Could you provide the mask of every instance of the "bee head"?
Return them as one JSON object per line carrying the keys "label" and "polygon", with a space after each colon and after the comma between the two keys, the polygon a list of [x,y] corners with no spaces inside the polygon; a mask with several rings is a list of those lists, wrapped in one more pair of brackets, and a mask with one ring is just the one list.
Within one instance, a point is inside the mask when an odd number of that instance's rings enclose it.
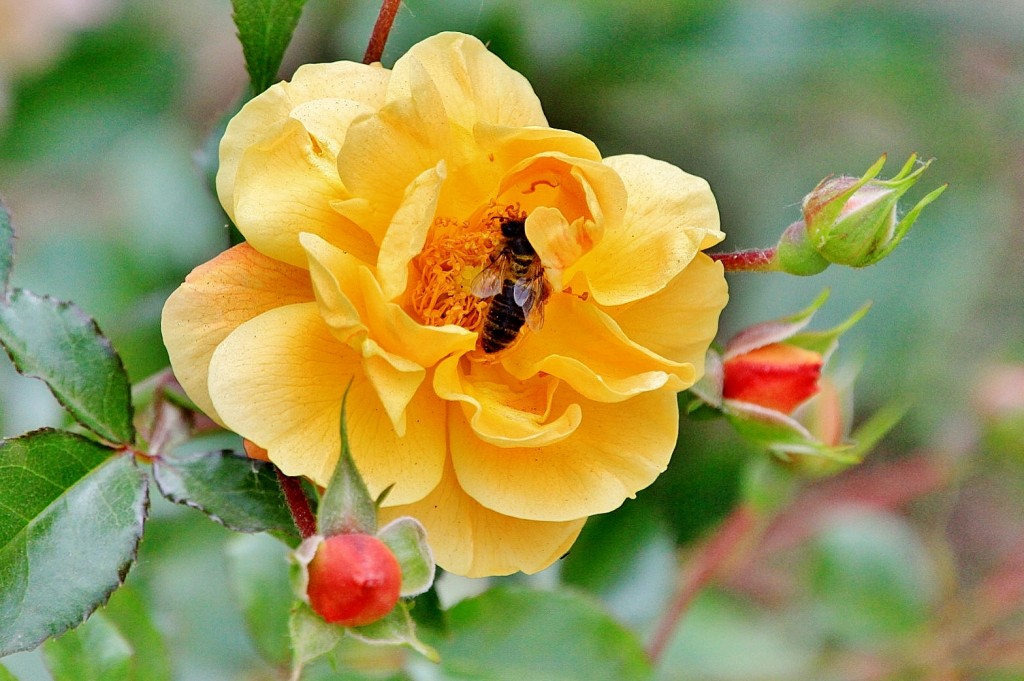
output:
{"label": "bee head", "polygon": [[501,221],[501,229],[503,237],[507,239],[518,239],[525,238],[525,221],[517,219],[507,219]]}

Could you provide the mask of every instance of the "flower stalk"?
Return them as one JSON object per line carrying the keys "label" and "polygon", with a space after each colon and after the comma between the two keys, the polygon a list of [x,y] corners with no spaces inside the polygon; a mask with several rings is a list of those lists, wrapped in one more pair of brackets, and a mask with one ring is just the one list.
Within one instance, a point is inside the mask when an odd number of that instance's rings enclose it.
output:
{"label": "flower stalk", "polygon": [[366,50],[363,59],[363,64],[370,64],[380,61],[388,38],[400,5],[400,0],[383,0]]}
{"label": "flower stalk", "polygon": [[316,520],[298,478],[285,475],[282,471],[275,466],[276,474],[290,512],[301,537],[306,539],[316,534]]}
{"label": "flower stalk", "polygon": [[776,246],[762,249],[752,249],[727,253],[714,253],[709,255],[713,260],[722,263],[726,272],[765,272],[778,271],[779,269],[776,259]]}

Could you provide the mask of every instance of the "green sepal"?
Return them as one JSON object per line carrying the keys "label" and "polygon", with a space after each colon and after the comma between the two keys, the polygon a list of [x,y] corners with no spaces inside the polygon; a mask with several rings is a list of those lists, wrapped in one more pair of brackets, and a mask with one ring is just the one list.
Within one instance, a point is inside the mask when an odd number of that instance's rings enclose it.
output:
{"label": "green sepal", "polygon": [[346,406],[349,388],[346,389],[342,402],[340,425],[341,446],[337,464],[320,502],[317,519],[319,533],[326,537],[338,534],[353,533],[375,534],[377,526],[377,507],[356,467],[351,455],[347,433],[346,420]]}
{"label": "green sepal", "polygon": [[8,291],[6,303],[0,306],[0,340],[20,374],[43,380],[57,399],[78,422],[108,442],[119,444],[130,444],[134,437],[133,415],[130,384],[121,359],[94,320],[72,303],[60,301],[19,289]]}
{"label": "green sepal", "polygon": [[148,508],[148,480],[131,456],[116,456],[114,451],[94,441],[73,433],[45,429],[0,443],[0,570],[3,580],[0,595],[0,656],[28,649],[81,623],[122,583],[136,555]]}
{"label": "green sepal", "polygon": [[404,597],[416,596],[426,591],[433,585],[436,566],[427,539],[426,530],[419,521],[411,517],[399,517],[380,529],[377,536],[391,551],[397,559],[401,568],[402,580],[400,595]]}
{"label": "green sepal", "polygon": [[306,602],[298,601],[294,604],[289,621],[289,632],[292,648],[292,679],[298,679],[304,666],[320,657],[329,653],[338,645],[344,634],[344,628],[325,622]]}
{"label": "green sepal", "polygon": [[408,603],[400,600],[391,612],[383,618],[373,623],[364,626],[347,628],[347,633],[354,638],[367,643],[382,645],[406,645],[415,650],[432,662],[440,662],[440,656],[434,648],[424,643],[416,636],[415,625],[410,615]]}
{"label": "green sepal", "polygon": [[252,95],[260,94],[275,82],[285,51],[292,38],[306,0],[232,0],[233,14],[251,82]]}

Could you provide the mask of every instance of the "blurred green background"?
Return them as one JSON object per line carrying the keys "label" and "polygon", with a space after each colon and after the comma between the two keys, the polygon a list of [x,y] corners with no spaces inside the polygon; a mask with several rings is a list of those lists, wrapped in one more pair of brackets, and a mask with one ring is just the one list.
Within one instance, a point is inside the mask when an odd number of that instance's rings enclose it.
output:
{"label": "blurred green background", "polygon": [[[815,320],[819,329],[842,321],[866,300],[875,301],[870,314],[844,338],[835,365],[860,368],[856,391],[862,416],[893,398],[912,402],[908,416],[873,457],[875,474],[855,489],[912,488],[916,478],[895,464],[918,458],[946,475],[931,493],[890,504],[848,504],[840,484],[827,523],[788,549],[771,553],[775,585],[757,587],[757,570],[749,570],[697,601],[659,674],[666,679],[1024,679],[1024,474],[1024,377],[1024,33],[1024,2],[773,0],[768,2],[635,0],[453,1],[406,0],[384,55],[386,66],[421,38],[444,29],[474,33],[533,83],[552,125],[587,134],[608,155],[633,151],[661,158],[708,179],[718,200],[728,250],[771,245],[798,215],[801,197],[827,174],[860,174],[885,151],[889,177],[912,152],[937,159],[910,199],[946,182],[950,186],[891,258],[862,272],[833,268],[812,280],[774,275],[734,275],[721,335],[802,308],[825,286],[833,296]],[[34,3],[0,1],[0,194],[12,212],[18,236],[14,284],[75,302],[93,315],[121,353],[134,381],[166,366],[158,329],[161,304],[190,269],[228,245],[227,224],[200,168],[209,132],[242,94],[246,79],[227,0],[57,0]],[[687,422],[673,467],[652,489],[611,517],[595,519],[563,568],[565,580],[598,593],[621,620],[646,633],[672,587],[674,560],[734,503],[746,463],[758,455],[717,424]],[[178,680],[277,678],[257,656],[230,601],[223,552],[229,533],[199,515],[158,501],[131,582],[155,610],[155,625],[166,634]],[[310,0],[281,76],[303,62],[361,58],[378,3]],[[1010,651],[998,662],[969,660],[942,637],[958,640],[957,609],[994,574],[1004,575],[1017,587],[997,593],[1014,607],[994,649]],[[5,436],[60,421],[62,415],[42,385],[17,376],[6,362],[0,368],[0,418]],[[23,654],[3,661],[24,679],[46,678],[37,655]],[[451,580],[451,593],[478,587]]]}

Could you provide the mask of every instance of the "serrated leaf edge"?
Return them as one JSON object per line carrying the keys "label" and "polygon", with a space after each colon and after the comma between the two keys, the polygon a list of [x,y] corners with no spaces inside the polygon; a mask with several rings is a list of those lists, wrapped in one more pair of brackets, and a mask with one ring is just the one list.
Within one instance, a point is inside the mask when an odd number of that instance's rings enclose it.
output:
{"label": "serrated leaf edge", "polygon": [[131,386],[123,360],[107,336],[103,333],[95,319],[73,302],[61,300],[46,294],[40,295],[26,289],[15,288],[4,291],[3,305],[8,306],[15,297],[22,295],[38,300],[55,304],[59,313],[68,309],[95,332],[101,346],[110,352],[114,359],[118,368],[126,377],[125,386],[128,422],[130,435],[123,441],[116,437],[106,439],[115,433],[100,433],[96,428],[80,419],[76,412],[53,388],[45,378],[24,371],[5,343],[0,339],[0,344],[20,375],[42,381],[57,401],[78,423],[108,443],[126,445],[131,444],[135,437],[134,420],[134,407],[131,397]]}

